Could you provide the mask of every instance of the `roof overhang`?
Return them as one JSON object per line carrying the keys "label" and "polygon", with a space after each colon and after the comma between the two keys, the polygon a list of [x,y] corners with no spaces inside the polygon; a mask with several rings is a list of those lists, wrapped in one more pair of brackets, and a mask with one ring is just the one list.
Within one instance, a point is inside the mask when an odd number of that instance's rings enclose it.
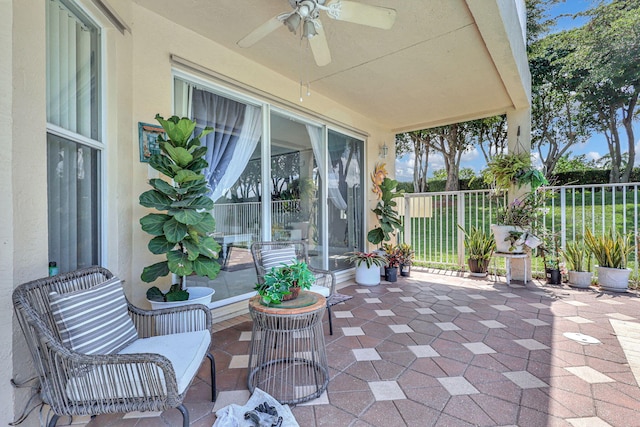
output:
{"label": "roof overhang", "polygon": [[239,47],[236,42],[268,19],[291,9],[287,0],[270,1],[258,0],[191,0],[187,2],[170,0],[134,0],[140,5],[294,81],[309,81],[313,92],[320,93],[396,132],[408,131],[490,116],[529,107],[530,81],[524,38],[524,0],[358,0],[364,3],[397,9],[397,18],[392,30],[383,30],[322,17],[332,59],[329,65],[321,67],[316,66],[309,50],[302,41],[283,26],[248,49]]}

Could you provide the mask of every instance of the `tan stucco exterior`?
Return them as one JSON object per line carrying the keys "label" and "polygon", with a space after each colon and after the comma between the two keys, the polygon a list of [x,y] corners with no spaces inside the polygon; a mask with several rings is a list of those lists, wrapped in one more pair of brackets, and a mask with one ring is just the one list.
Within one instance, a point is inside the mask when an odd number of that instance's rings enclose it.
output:
{"label": "tan stucco exterior", "polygon": [[[106,107],[103,115],[105,148],[104,155],[104,265],[126,281],[128,298],[141,305],[146,286],[138,279],[142,268],[153,260],[146,247],[148,237],[140,230],[138,219],[146,213],[138,203],[138,195],[147,189],[148,165],[139,162],[137,122],[152,122],[156,112],[166,116],[172,113],[172,55],[176,55],[220,75],[227,76],[247,87],[267,93],[289,105],[297,105],[366,135],[366,159],[368,171],[379,160],[377,148],[385,142],[391,149],[386,161],[391,164],[395,128],[405,127],[404,123],[395,126],[386,124],[316,91],[300,105],[298,98],[298,81],[275,71],[129,0],[112,0],[108,2],[131,30],[120,32],[105,18],[90,0],[79,0],[80,4],[103,26],[104,72]],[[0,333],[0,360],[6,368],[0,372],[0,424],[5,425],[21,412],[29,396],[29,389],[13,390],[8,380],[24,381],[33,375],[22,335],[12,313],[11,292],[18,284],[47,275],[48,262],[46,154],[45,5],[41,0],[0,0],[0,49],[3,59],[0,63],[0,125],[2,129],[0,159],[0,202],[3,208],[0,214],[0,318],[4,326]],[[524,87],[512,104],[512,111],[527,109],[528,79],[512,75]],[[522,31],[520,26],[504,27],[505,37],[523,37],[508,32]],[[23,425],[38,426],[37,415],[31,415]],[[368,206],[374,206],[374,195],[367,189]],[[523,58],[519,56],[505,59],[522,63]],[[517,120],[527,120],[527,116],[518,115]]]}

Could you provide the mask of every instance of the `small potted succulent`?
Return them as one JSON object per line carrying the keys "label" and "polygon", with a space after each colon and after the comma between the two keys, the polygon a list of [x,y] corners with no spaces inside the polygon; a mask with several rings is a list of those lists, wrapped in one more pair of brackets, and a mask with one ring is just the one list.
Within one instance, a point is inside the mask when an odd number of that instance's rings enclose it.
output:
{"label": "small potted succulent", "polygon": [[305,262],[297,261],[292,264],[278,267],[274,267],[263,276],[262,283],[256,284],[255,289],[262,298],[263,305],[276,305],[284,301],[295,299],[301,290],[308,290],[315,282],[315,276],[310,270]]}
{"label": "small potted succulent", "polygon": [[353,251],[355,252],[348,253],[350,262],[354,264],[356,268],[355,273],[355,279],[356,283],[366,286],[374,286],[380,284],[380,275],[379,268],[387,265],[387,260],[385,256],[375,252],[370,252],[370,253],[358,251]]}

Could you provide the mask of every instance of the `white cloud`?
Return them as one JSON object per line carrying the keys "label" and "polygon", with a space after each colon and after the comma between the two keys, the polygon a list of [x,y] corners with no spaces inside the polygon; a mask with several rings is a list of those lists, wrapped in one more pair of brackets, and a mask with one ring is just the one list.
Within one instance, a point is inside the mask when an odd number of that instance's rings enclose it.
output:
{"label": "white cloud", "polygon": [[592,151],[586,153],[586,158],[589,160],[597,161],[601,159],[603,155],[598,152]]}
{"label": "white cloud", "polygon": [[477,147],[473,147],[473,148],[469,150],[464,152],[461,158],[461,162],[465,163],[468,162],[472,162],[476,160],[480,155],[480,153]]}
{"label": "white cloud", "polygon": [[411,154],[406,154],[395,160],[395,169],[396,173],[395,176],[398,181],[413,181],[413,175],[415,159],[415,153],[409,153]]}

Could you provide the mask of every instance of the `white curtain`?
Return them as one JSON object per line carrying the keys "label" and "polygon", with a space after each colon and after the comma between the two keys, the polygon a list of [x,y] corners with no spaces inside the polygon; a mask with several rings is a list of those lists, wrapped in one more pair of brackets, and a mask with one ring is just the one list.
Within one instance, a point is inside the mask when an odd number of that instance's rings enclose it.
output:
{"label": "white curtain", "polygon": [[317,127],[310,125],[306,125],[306,128],[309,135],[312,147],[322,179],[326,179],[328,188],[328,196],[335,207],[341,210],[347,210],[347,204],[341,194],[338,187],[338,179],[331,166],[328,171],[324,171],[324,165],[322,151],[322,128]]}
{"label": "white curtain", "polygon": [[210,197],[214,201],[226,193],[242,174],[256,148],[261,136],[262,128],[262,113],[260,108],[250,105],[246,105],[243,124],[236,144],[228,167],[225,173],[221,178],[217,186]]}
{"label": "white curtain", "polygon": [[[99,189],[98,174],[100,157],[97,150],[67,138],[63,138],[49,133],[47,137],[49,259],[58,263],[60,273],[99,263],[99,216],[98,211]],[[99,140],[100,130],[96,123],[98,112],[97,94],[99,81],[95,73],[99,65],[96,47],[99,43],[96,28],[83,21],[58,1],[47,1],[46,41],[47,57],[46,67],[47,109],[48,123],[94,140]]]}

